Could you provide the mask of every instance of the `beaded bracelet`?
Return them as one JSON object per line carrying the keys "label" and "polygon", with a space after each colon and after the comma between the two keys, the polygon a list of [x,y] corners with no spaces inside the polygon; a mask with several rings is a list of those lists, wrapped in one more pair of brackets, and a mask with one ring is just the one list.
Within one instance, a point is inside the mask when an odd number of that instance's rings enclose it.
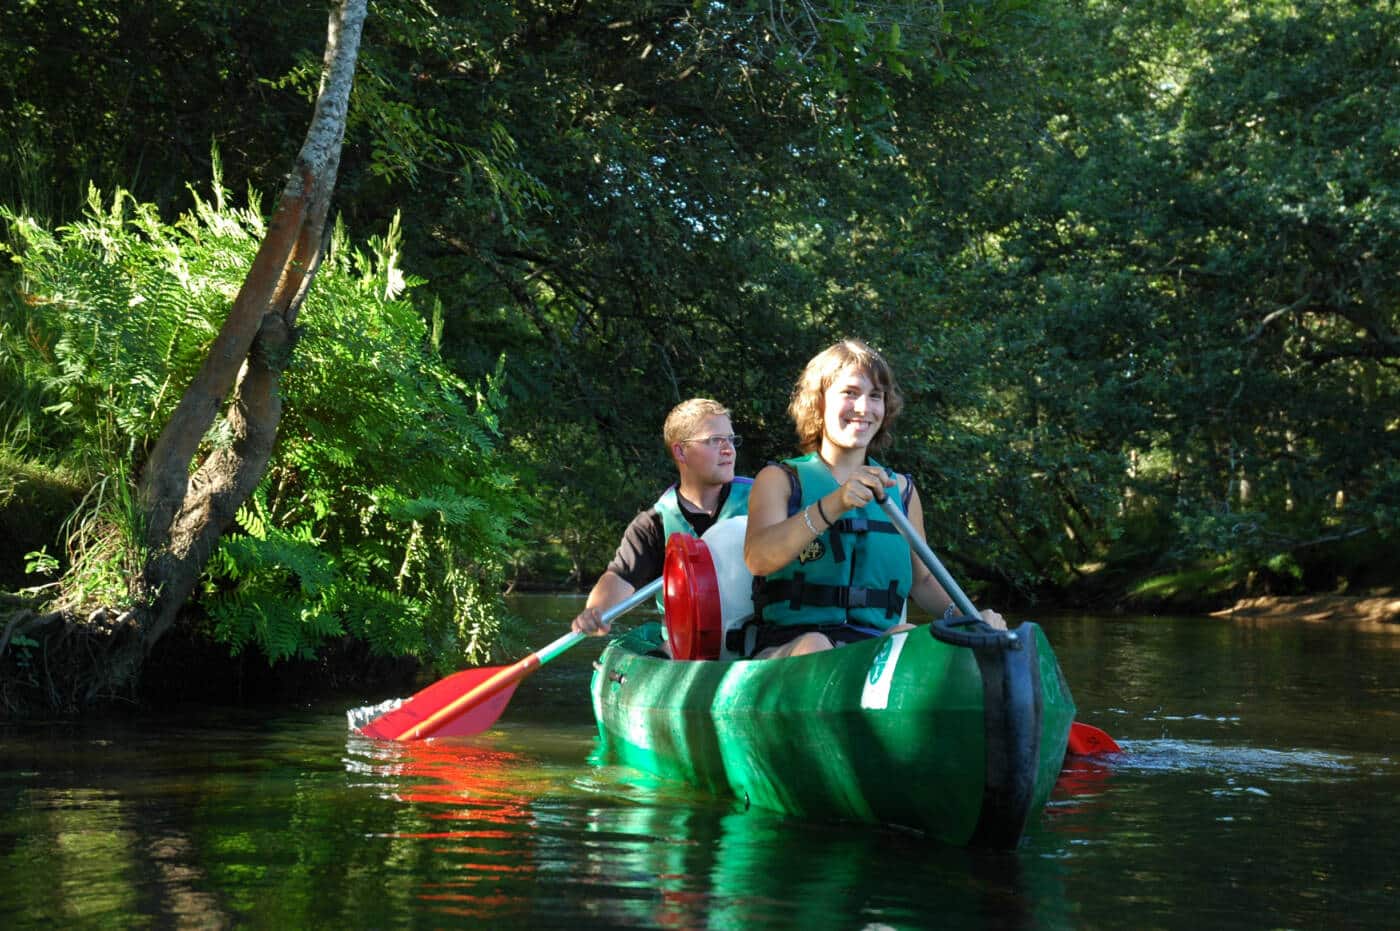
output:
{"label": "beaded bracelet", "polygon": [[820,536],[820,531],[818,531],[811,521],[809,516],[810,504],[808,507],[803,509],[801,513],[804,521],[809,530],[816,536]]}

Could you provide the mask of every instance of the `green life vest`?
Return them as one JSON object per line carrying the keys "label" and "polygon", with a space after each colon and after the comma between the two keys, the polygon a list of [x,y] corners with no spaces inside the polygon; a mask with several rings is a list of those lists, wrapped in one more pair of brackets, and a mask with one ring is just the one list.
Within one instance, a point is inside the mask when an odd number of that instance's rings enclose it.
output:
{"label": "green life vest", "polygon": [[[864,508],[833,516],[835,523],[811,542],[793,562],[766,577],[754,578],[754,607],[763,622],[782,626],[852,624],[884,630],[899,622],[913,582],[910,547],[874,500]],[[825,463],[814,453],[782,463],[795,472],[800,494],[797,510],[807,507],[839,487]],[[870,459],[869,464],[884,468]]]}
{"label": "green life vest", "polygon": [[[700,536],[688,520],[678,501],[678,490],[676,485],[672,485],[660,497],[652,507],[662,519],[664,540],[669,541],[673,534],[682,533],[696,537]],[[730,485],[728,494],[715,517],[714,523],[733,517],[747,515],[752,478],[736,477]],[[663,594],[659,592],[656,600],[658,608],[664,610]]]}

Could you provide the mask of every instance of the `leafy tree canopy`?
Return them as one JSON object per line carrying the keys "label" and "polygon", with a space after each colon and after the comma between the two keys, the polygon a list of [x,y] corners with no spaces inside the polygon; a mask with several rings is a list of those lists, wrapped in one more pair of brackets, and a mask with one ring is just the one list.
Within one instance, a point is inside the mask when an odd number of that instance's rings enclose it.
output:
{"label": "leafy tree canopy", "polygon": [[[1395,3],[1157,0],[1136,4],[1041,2],[554,3],[488,2],[448,10],[393,0],[376,5],[367,28],[337,200],[349,229],[384,229],[402,212],[401,266],[419,277],[417,310],[439,330],[442,355],[468,385],[501,371],[500,453],[529,515],[529,536],[504,555],[517,573],[587,583],[605,560],[624,521],[671,478],[658,427],[668,407],[691,394],[714,396],[733,407],[750,471],[792,449],[784,402],[803,361],[837,336],[860,335],[889,354],[911,399],[893,457],[923,488],[931,539],[972,582],[1031,595],[1210,559],[1235,586],[1252,577],[1325,588],[1377,573],[1371,554],[1395,537],[1400,478],[1396,470],[1398,45]],[[29,212],[74,219],[87,178],[134,190],[168,216],[190,206],[183,180],[206,177],[210,139],[226,152],[232,186],[268,189],[317,81],[317,11],[193,2],[174,6],[62,1],[0,10],[0,46],[17,66],[0,78],[15,106],[0,112],[16,154],[0,154],[0,181]],[[79,59],[97,61],[83,89],[63,78]],[[157,37],[141,55],[122,53],[142,33]]]}

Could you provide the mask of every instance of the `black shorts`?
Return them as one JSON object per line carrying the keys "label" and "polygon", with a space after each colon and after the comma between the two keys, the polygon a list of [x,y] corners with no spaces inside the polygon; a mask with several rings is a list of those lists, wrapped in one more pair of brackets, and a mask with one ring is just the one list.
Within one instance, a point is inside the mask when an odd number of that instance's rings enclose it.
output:
{"label": "black shorts", "polygon": [[779,625],[758,623],[753,653],[785,644],[804,634],[814,632],[827,636],[835,646],[866,640],[881,636],[885,631],[853,624],[803,625]]}

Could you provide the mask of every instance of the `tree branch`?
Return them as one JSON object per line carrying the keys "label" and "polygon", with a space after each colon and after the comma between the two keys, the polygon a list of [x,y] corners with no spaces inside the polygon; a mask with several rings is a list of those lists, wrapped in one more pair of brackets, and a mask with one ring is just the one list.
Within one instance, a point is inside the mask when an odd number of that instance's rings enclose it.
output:
{"label": "tree branch", "polygon": [[[329,18],[322,79],[310,126],[263,242],[209,354],[156,443],[142,476],[140,494],[146,518],[146,542],[150,555],[136,587],[138,597],[153,600],[143,639],[147,650],[166,631],[196,583],[206,561],[243,502],[263,477],[273,449],[281,411],[279,382],[294,343],[295,321],[323,255],[325,225],[338,171],[351,90],[368,0],[344,0]],[[189,467],[225,399],[229,401],[225,417],[235,441],[226,449],[216,449],[191,476]]]}

